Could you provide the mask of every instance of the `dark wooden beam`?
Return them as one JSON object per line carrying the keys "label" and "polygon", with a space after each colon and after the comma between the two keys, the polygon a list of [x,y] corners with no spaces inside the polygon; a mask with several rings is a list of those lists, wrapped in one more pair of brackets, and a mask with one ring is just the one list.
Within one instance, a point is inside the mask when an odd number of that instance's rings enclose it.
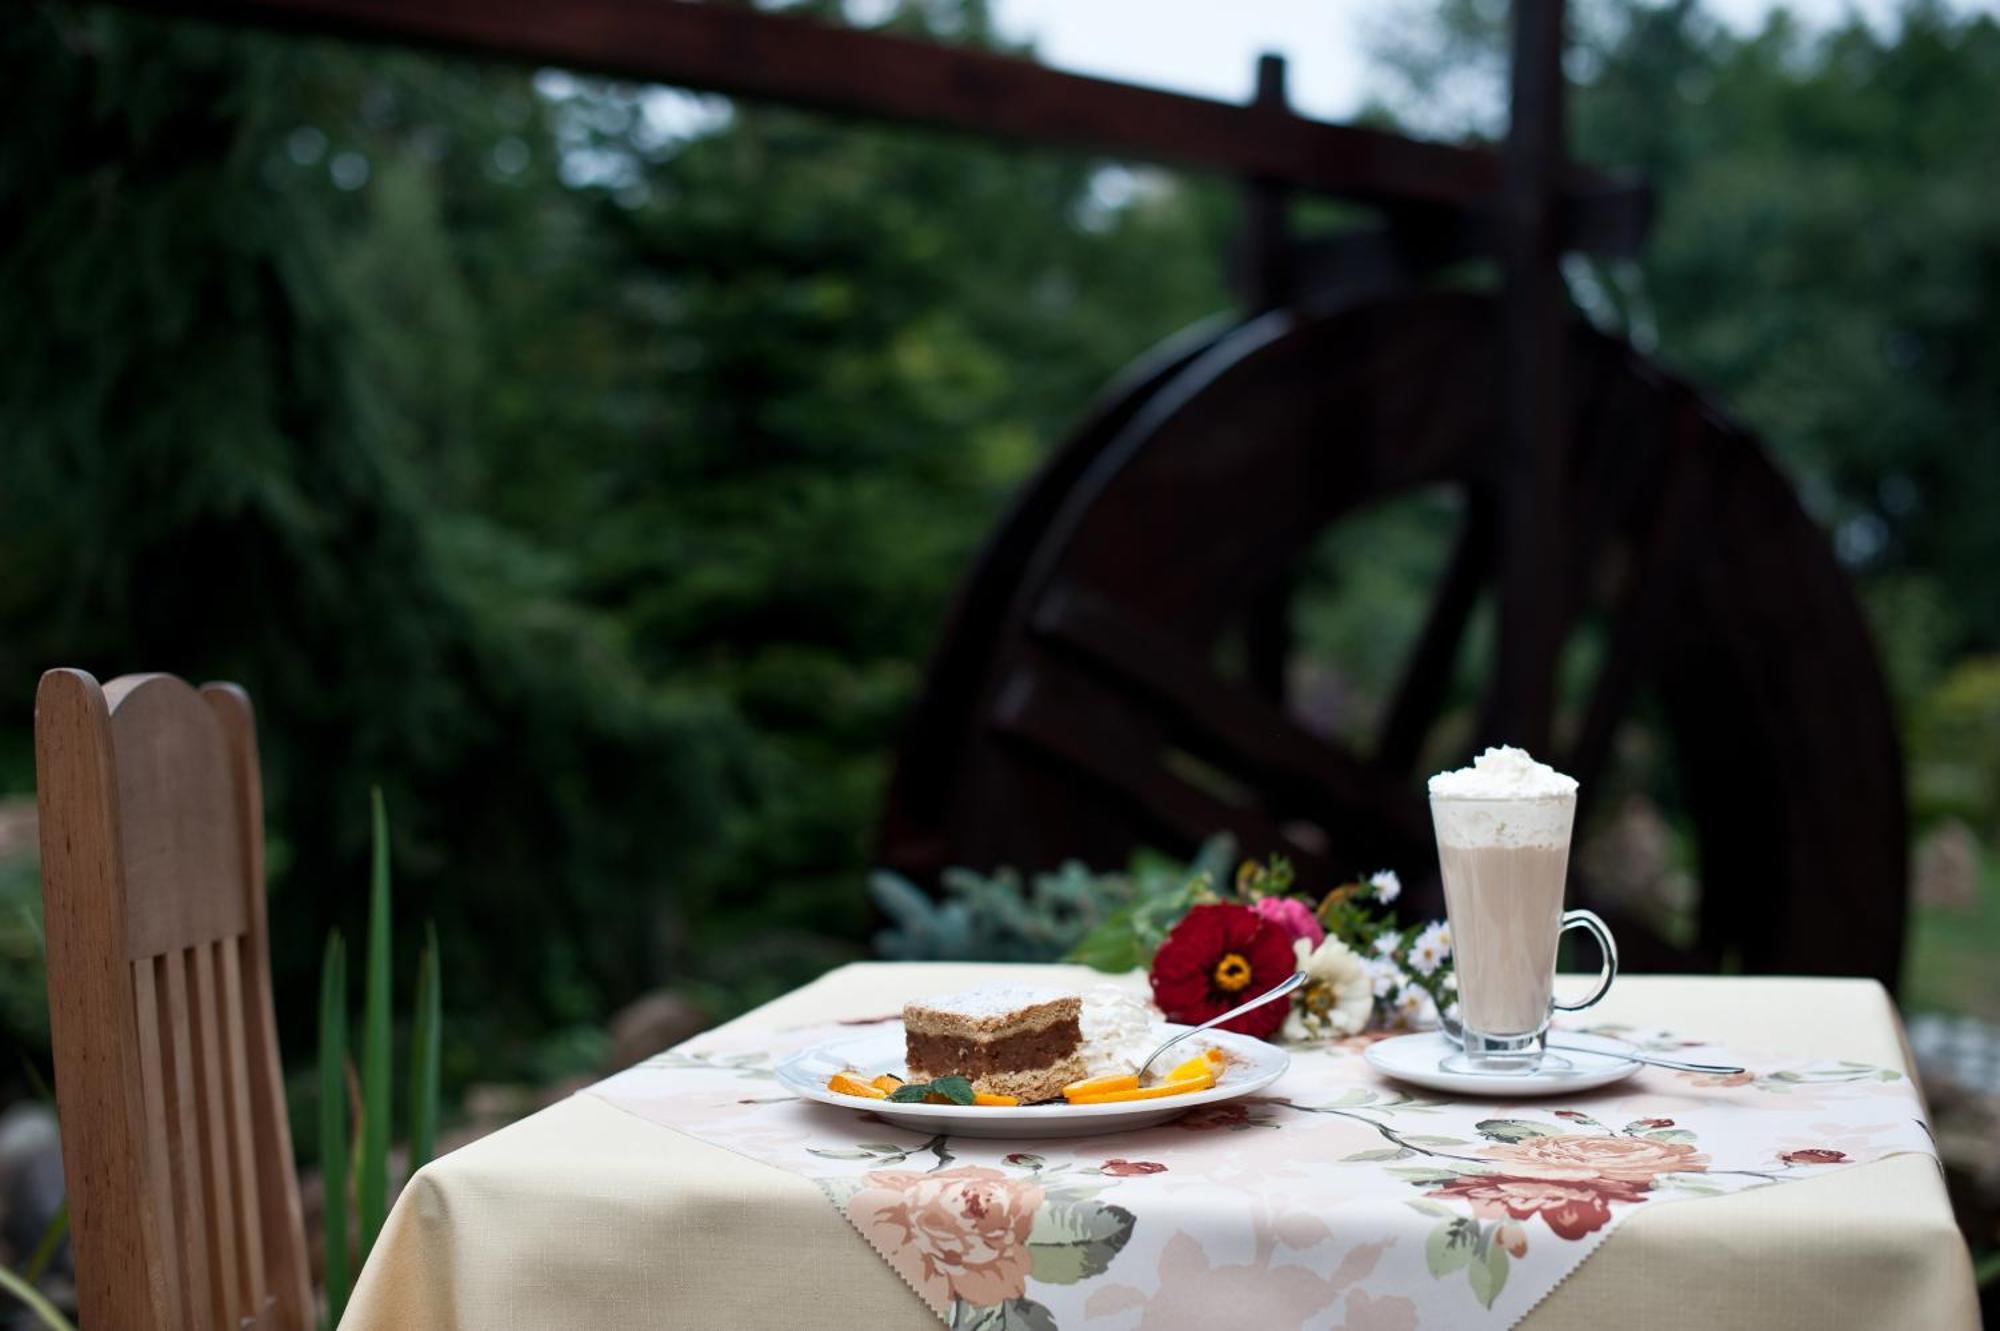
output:
{"label": "dark wooden beam", "polygon": [[1567,445],[1563,342],[1567,305],[1560,273],[1562,211],[1557,194],[1568,170],[1564,108],[1564,0],[1514,0],[1510,129],[1504,151],[1500,250],[1504,271],[1503,328],[1508,394],[1500,489],[1499,608],[1495,669],[1487,713],[1488,739],[1545,753],[1550,741],[1556,673],[1564,626],[1561,516]]}
{"label": "dark wooden beam", "polygon": [[[1364,201],[1420,201],[1471,209],[1485,206],[1500,186],[1499,161],[1490,151],[1415,140],[1374,129],[1313,121],[1278,108],[1237,105],[1055,71],[1018,58],[722,4],[669,0],[198,0],[170,4],[124,0],[137,8],[401,44],[417,44],[645,81],[1258,178]],[[1562,185],[1587,214],[1615,183],[1597,172],[1569,170]]]}
{"label": "dark wooden beam", "polygon": [[[1238,284],[1244,312],[1251,317],[1288,305],[1297,297],[1291,268],[1296,246],[1290,231],[1290,188],[1266,178],[1253,177],[1246,182],[1241,246],[1244,258]],[[1288,695],[1288,668],[1292,649],[1291,612],[1295,579],[1289,576],[1278,578],[1252,598],[1244,613],[1243,630],[1247,684],[1265,701],[1283,709]],[[1257,63],[1253,106],[1280,115],[1288,112],[1285,62],[1281,56],[1265,53]]]}

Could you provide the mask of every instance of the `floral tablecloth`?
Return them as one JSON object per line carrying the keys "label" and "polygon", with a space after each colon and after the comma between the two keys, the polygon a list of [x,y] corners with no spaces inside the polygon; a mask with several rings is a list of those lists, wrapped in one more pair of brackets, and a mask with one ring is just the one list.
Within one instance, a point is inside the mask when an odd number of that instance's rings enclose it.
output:
{"label": "floral tablecloth", "polygon": [[[1072,1297],[1092,1315],[1085,1327],[1264,1331],[1423,1316],[1433,1294],[1468,1315],[1499,1321],[1526,1291],[1538,1262],[1560,1256],[1575,1269],[1521,1321],[1520,1331],[1636,1331],[1688,1327],[1797,1331],[1903,1326],[1972,1331],[1980,1324],[1971,1266],[1933,1158],[1911,1152],[1859,1165],[1784,1164],[1782,1150],[1838,1150],[1854,1159],[1887,1146],[1884,1135],[1849,1127],[1849,1108],[1882,1106],[1860,1126],[1893,1123],[1892,1104],[1864,1083],[1806,1083],[1789,1090],[1696,1086],[1673,1078],[1631,1082],[1609,1101],[1485,1107],[1465,1126],[1426,1113],[1365,1114],[1404,1134],[1463,1138],[1467,1147],[1430,1147],[1478,1157],[1501,1144],[1476,1132],[1484,1118],[1516,1118],[1568,1129],[1556,1108],[1586,1113],[1614,1133],[1641,1119],[1668,1119],[1688,1133],[1709,1167],[1672,1177],[1742,1191],[1678,1205],[1660,1173],[1638,1202],[1602,1198],[1612,1222],[1571,1241],[1549,1227],[1592,1219],[1589,1195],[1572,1215],[1542,1194],[1519,1225],[1527,1245],[1487,1313],[1471,1285],[1472,1250],[1439,1240],[1440,1276],[1431,1276],[1429,1244],[1445,1219],[1409,1203],[1438,1204],[1501,1243],[1501,1214],[1477,1215],[1474,1198],[1429,1197],[1452,1183],[1397,1179],[1380,1168],[1431,1165],[1432,1155],[1337,1166],[1397,1227],[1354,1244],[1346,1238],[1344,1184],[1322,1185],[1328,1157],[1389,1147],[1381,1132],[1345,1117],[1267,1103],[1160,1133],[995,1151],[952,1141],[947,1169],[991,1169],[955,1195],[986,1200],[979,1184],[1025,1203],[994,1248],[1031,1247],[1022,1295],[1070,1326]],[[934,1152],[833,1161],[803,1151],[924,1144],[829,1110],[784,1138],[782,1117],[751,1116],[779,1140],[724,1147],[584,1092],[432,1161],[401,1194],[363,1270],[342,1331],[652,1331],[720,1328],[921,1331],[939,1318],[855,1228],[817,1179],[855,1190],[867,1174],[930,1174]],[[1783,1050],[1833,1069],[1840,1058],[1897,1071],[1909,1065],[1893,1006],[1879,985],[1860,980],[1626,976],[1596,1012],[1607,1020],[1666,1023],[1746,1050]],[[1088,986],[1099,978],[1077,968],[956,963],[862,963],[841,968],[740,1018],[682,1053],[735,1049],[745,1066],[687,1074],[718,1100],[773,1099],[777,1087],[755,1074],[759,1054],[805,1036],[807,1024],[884,1015],[910,996],[996,982]],[[1717,1093],[1771,1106],[1799,1127],[1761,1134],[1755,1159],[1703,1111]],[[1194,1172],[1201,1161],[1236,1189],[1234,1233],[1221,1232],[1203,1195],[1227,1195]],[[1058,1242],[1057,1220],[1089,1212],[1107,1227]],[[891,1222],[903,1200],[862,1198],[860,1212]],[[1176,1243],[1181,1215],[1204,1218],[1206,1238]],[[1777,1186],[1719,1172],[1736,1167],[1800,1179]],[[1077,1260],[1073,1284],[1052,1277],[1061,1252]],[[786,1151],[793,1164],[768,1165],[744,1149]],[[1241,1295],[1286,1297],[1281,1316]],[[1328,1106],[1325,1099],[1278,1087],[1294,1103]],[[878,1190],[902,1198],[912,1190],[894,1178]]]}
{"label": "floral tablecloth", "polygon": [[1258,1327],[1331,1326],[1396,1331],[1422,1327],[1512,1326],[1628,1217],[1643,1208],[1769,1186],[1907,1152],[1934,1153],[1919,1097],[1899,1070],[1853,1061],[1803,1062],[1768,1053],[1727,1050],[1661,1031],[1588,1027],[1699,1061],[1745,1064],[1749,1072],[1724,1077],[1646,1070],[1618,1086],[1554,1101],[1472,1103],[1413,1095],[1376,1075],[1361,1058],[1362,1039],[1293,1049],[1294,1067],[1264,1095],[1197,1109],[1169,1125],[1112,1137],[1010,1142],[922,1135],[872,1116],[793,1099],[772,1081],[773,1062],[792,1051],[872,1029],[853,1023],[775,1032],[729,1032],[697,1039],[595,1087],[590,1093],[649,1120],[813,1179],[860,1234],[951,1328],[995,1331],[1221,1325],[1238,1318]]}

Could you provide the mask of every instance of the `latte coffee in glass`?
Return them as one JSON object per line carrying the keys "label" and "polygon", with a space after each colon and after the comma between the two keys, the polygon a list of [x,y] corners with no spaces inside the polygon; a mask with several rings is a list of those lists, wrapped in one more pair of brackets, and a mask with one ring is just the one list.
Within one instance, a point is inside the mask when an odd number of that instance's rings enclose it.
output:
{"label": "latte coffee in glass", "polygon": [[[1453,1069],[1518,1073],[1544,1064],[1542,1041],[1552,1012],[1591,1006],[1603,996],[1616,972],[1615,947],[1602,921],[1589,911],[1562,911],[1577,782],[1516,748],[1487,749],[1470,767],[1432,776],[1429,791],[1452,939],[1463,1052],[1447,1062]],[[1567,928],[1585,928],[1597,936],[1606,960],[1598,991],[1579,1004],[1556,1003],[1553,986],[1559,936]]]}

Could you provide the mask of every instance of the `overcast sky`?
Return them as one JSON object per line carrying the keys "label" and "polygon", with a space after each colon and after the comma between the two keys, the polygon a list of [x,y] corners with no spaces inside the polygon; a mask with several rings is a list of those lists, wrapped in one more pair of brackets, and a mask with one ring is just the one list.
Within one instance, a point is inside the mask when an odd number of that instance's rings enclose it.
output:
{"label": "overcast sky", "polygon": [[[1285,54],[1293,105],[1317,117],[1344,117],[1356,111],[1367,89],[1364,54],[1366,32],[1409,10],[1408,0],[995,0],[995,13],[1006,36],[1035,40],[1041,61],[1060,68],[1231,100],[1247,99],[1256,58],[1261,51]],[[1882,23],[1897,11],[1895,0],[1791,0],[1791,11],[1811,23],[1833,23],[1854,11]],[[1707,8],[1733,26],[1754,29],[1772,6],[1769,0],[1708,0]],[[1975,0],[1966,7],[1995,10],[2000,0]]]}

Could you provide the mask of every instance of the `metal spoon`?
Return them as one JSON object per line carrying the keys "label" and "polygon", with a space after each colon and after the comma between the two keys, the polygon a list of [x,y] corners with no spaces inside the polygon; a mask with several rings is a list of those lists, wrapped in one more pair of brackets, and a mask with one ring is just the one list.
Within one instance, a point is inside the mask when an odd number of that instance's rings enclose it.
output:
{"label": "metal spoon", "polygon": [[[1639,1053],[1625,1048],[1608,1050],[1592,1046],[1560,1042],[1544,1038],[1546,1048],[1616,1057],[1637,1063],[1673,1070],[1713,1075],[1734,1075],[1743,1073],[1746,1068],[1730,1065],[1716,1065],[1668,1059]],[[1454,1019],[1440,1014],[1440,1026],[1455,1040],[1461,1035],[1461,1024]]]}
{"label": "metal spoon", "polygon": [[1246,1012],[1289,995],[1306,981],[1306,972],[1300,971],[1294,973],[1279,985],[1199,1025],[1171,1037],[1156,1048],[1138,1067],[1137,1076],[1142,1083],[1149,1067],[1172,1047],[1193,1036],[1222,1024]]}

